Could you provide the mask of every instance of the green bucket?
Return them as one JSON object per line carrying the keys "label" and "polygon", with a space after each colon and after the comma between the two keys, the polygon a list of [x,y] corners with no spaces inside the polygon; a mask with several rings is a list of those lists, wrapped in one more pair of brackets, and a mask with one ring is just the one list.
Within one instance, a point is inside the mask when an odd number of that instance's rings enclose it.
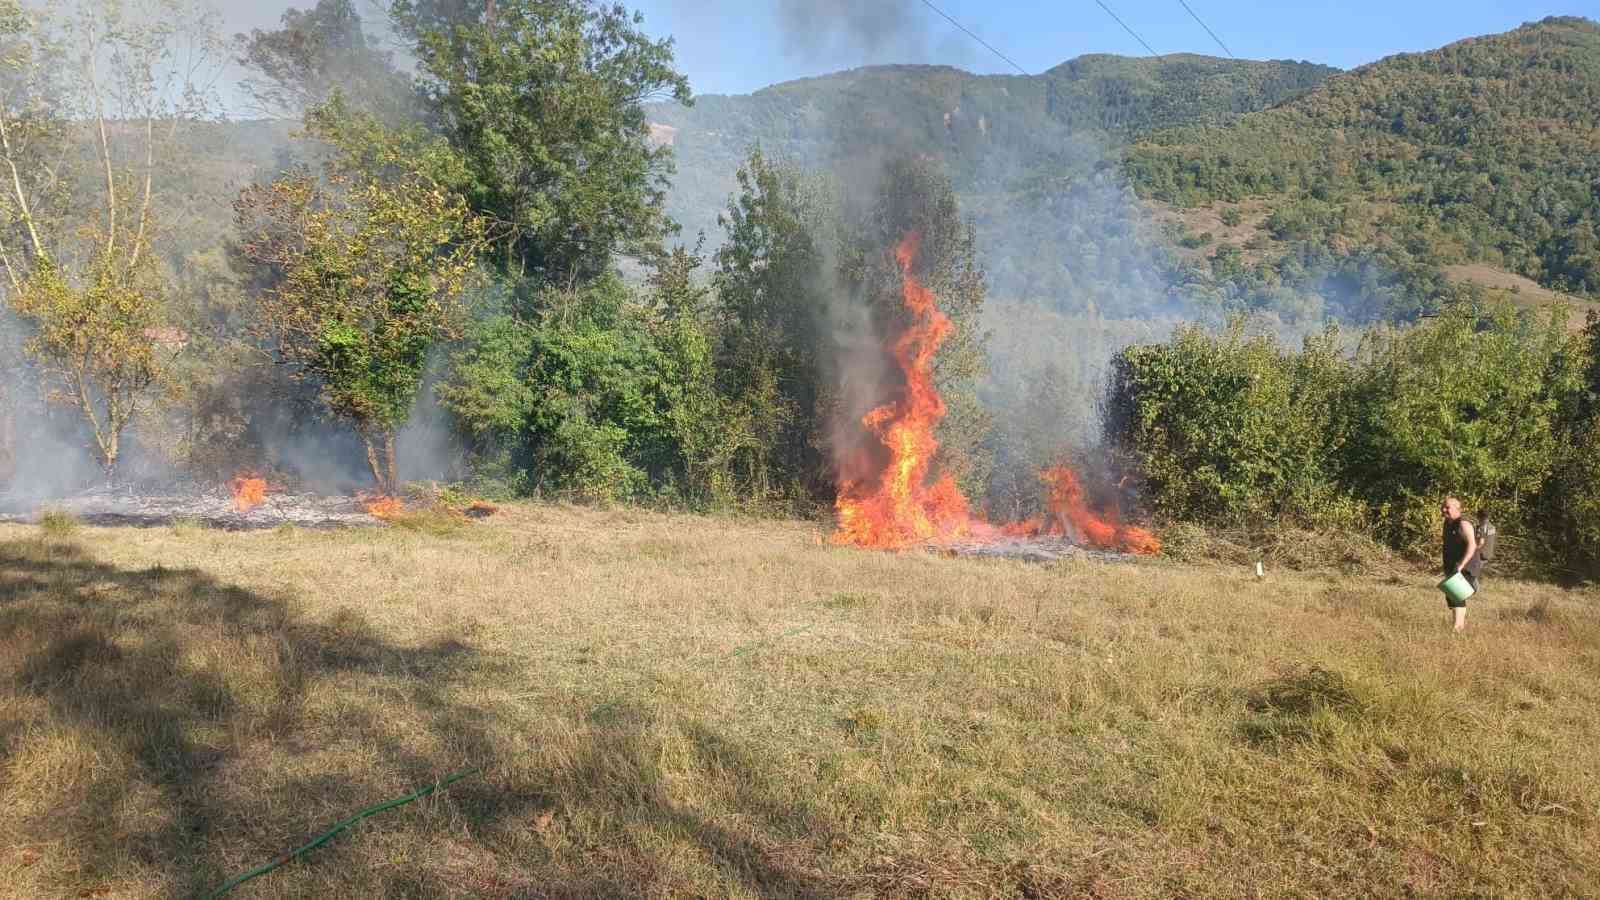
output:
{"label": "green bucket", "polygon": [[1461,572],[1457,572],[1439,583],[1438,587],[1456,602],[1464,601],[1476,591]]}

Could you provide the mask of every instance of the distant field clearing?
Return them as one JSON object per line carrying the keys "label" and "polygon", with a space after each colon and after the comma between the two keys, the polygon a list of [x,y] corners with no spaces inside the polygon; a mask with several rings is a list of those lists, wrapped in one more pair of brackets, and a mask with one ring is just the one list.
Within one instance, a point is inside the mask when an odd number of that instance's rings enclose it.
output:
{"label": "distant field clearing", "polygon": [[1573,315],[1568,325],[1575,330],[1583,328],[1587,314],[1592,311],[1600,311],[1600,303],[1583,300],[1545,288],[1528,278],[1484,265],[1451,265],[1443,268],[1444,274],[1449,280],[1459,283],[1469,283],[1504,292],[1513,299],[1525,305],[1537,308],[1548,306],[1554,303],[1564,303],[1571,307]]}

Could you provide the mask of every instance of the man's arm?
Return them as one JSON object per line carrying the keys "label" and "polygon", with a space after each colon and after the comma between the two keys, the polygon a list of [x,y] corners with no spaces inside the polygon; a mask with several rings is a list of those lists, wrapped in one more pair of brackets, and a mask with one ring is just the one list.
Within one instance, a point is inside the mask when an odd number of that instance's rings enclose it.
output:
{"label": "man's arm", "polygon": [[1461,530],[1466,542],[1465,554],[1456,567],[1456,572],[1462,571],[1475,554],[1477,548],[1477,544],[1474,526],[1471,522],[1463,520],[1461,524]]}

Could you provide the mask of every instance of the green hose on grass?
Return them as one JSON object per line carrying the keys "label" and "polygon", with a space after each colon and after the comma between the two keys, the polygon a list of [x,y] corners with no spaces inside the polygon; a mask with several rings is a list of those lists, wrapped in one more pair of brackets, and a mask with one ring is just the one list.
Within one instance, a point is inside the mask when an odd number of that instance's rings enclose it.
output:
{"label": "green hose on grass", "polygon": [[[412,802],[438,790],[442,790],[455,782],[480,772],[479,768],[471,768],[453,774],[440,781],[427,785],[408,795],[367,808],[340,822],[312,841],[251,871],[235,877],[206,896],[203,900],[214,900],[236,887],[259,876],[267,873],[325,844],[340,832],[370,816]],[[744,655],[767,644],[811,630],[815,625],[806,625],[771,637],[758,640],[742,646],[727,654],[725,658],[733,658]],[[602,704],[591,711],[590,717],[621,702],[619,698]]]}
{"label": "green hose on grass", "polygon": [[365,809],[340,822],[308,843],[251,871],[235,877],[206,896],[205,900],[213,900],[244,883],[269,872],[323,845],[341,832],[370,816],[414,801],[449,786],[455,782],[480,772],[477,767],[454,773],[439,781],[426,785],[410,794]]}

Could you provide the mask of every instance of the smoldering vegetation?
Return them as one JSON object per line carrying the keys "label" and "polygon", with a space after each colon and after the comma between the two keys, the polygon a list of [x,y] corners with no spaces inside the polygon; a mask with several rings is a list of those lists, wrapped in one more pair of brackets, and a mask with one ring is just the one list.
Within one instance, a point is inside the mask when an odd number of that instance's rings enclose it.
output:
{"label": "smoldering vegetation", "polygon": [[[779,458],[807,500],[825,502],[841,459],[861,456],[860,416],[898,388],[882,349],[893,323],[894,279],[882,277],[897,230],[917,223],[883,204],[927,201],[885,194],[884,173],[903,160],[922,160],[929,176],[954,188],[960,219],[972,226],[983,285],[940,380],[952,412],[941,430],[942,467],[955,471],[978,504],[998,515],[1024,515],[1038,508],[1037,471],[1070,456],[1079,467],[1095,469],[1100,383],[1110,353],[1132,340],[1160,339],[1180,320],[1217,320],[1220,307],[1191,297],[1174,284],[1170,240],[1154,227],[1115,171],[1115,119],[1062,87],[1064,78],[985,77],[932,67],[917,72],[914,92],[892,69],[832,76],[808,116],[774,147],[777,165],[816,176],[806,237],[815,254],[807,285],[768,283],[762,291],[795,293],[788,315],[810,318],[783,337],[782,353],[803,357],[809,388],[779,400],[791,450],[751,452],[736,477],[774,491],[763,472]],[[290,365],[252,328],[258,297],[282,275],[247,259],[231,213],[238,189],[326,163],[332,148],[283,121],[208,123],[215,110],[171,116],[153,194],[163,278],[174,288],[161,329],[172,370],[127,433],[118,477],[149,481],[193,477],[220,481],[242,471],[267,473],[319,491],[350,491],[369,483],[368,447],[351,423],[328,411],[325,384]],[[348,108],[391,123],[426,123],[426,112],[404,85],[418,58],[394,36],[404,28],[348,3],[330,1],[285,15],[282,29],[239,36],[228,55],[254,111],[300,117],[340,94]],[[475,350],[435,347],[395,443],[403,478],[453,480],[523,468],[504,483],[558,491],[571,480],[526,469],[593,465],[592,449],[551,447],[597,426],[592,377],[541,448],[529,446],[527,433],[461,420],[459,378],[454,412],[435,388],[451,381],[453,363]],[[10,442],[11,495],[34,501],[102,480],[76,418],[39,371],[17,356],[6,395],[33,399],[9,417],[11,432],[35,436]],[[788,29],[787,52],[812,60],[861,51],[918,59],[934,39],[912,3],[816,6],[784,3],[774,13],[783,24],[807,18],[814,27]],[[729,184],[756,136],[729,132],[718,140],[740,142],[737,159],[707,159],[692,128],[677,135],[679,166],[665,208],[690,226],[703,223],[703,179]],[[601,494],[634,493],[660,469],[618,459],[602,463]],[[712,258],[734,232],[717,222],[705,244],[712,291],[737,290],[737,261]],[[763,377],[729,358],[715,380],[748,389]],[[65,123],[78,156],[93,162],[92,132]],[[724,334],[717,342],[726,354],[761,344]],[[507,312],[501,299],[475,304],[488,316]],[[628,251],[623,267],[643,277],[642,258]],[[648,108],[651,120],[685,113],[673,106]],[[16,347],[29,327],[15,318],[9,331]],[[527,290],[501,281],[486,297]],[[737,200],[732,189],[712,199],[715,210]],[[724,327],[764,329],[760,316]],[[136,140],[118,158],[136,163]],[[418,6],[421,21],[447,14]]]}
{"label": "smoldering vegetation", "polygon": [[[222,480],[255,470],[317,490],[396,489],[406,480],[464,481],[486,493],[826,515],[842,481],[871,476],[884,459],[860,420],[907,389],[886,353],[906,321],[892,248],[911,231],[924,237],[916,271],[952,320],[934,367],[942,409],[933,477],[950,475],[978,513],[1002,521],[1041,512],[1040,470],[1066,461],[1079,472],[1097,508],[1187,514],[1152,494],[1151,447],[1105,447],[1108,363],[1130,345],[1153,345],[1196,323],[1234,352],[1233,335],[1269,335],[1284,367],[1300,339],[1333,323],[1404,323],[1481,300],[1416,260],[1414,234],[1383,235],[1384,247],[1349,249],[1340,224],[1371,231],[1376,208],[1313,179],[1278,209],[1258,192],[1303,170],[1258,171],[1236,155],[1184,170],[1185,136],[1252,134],[1324,85],[1334,70],[1305,62],[1086,56],[1034,75],[973,75],[948,66],[875,66],[771,87],[745,97],[691,97],[668,43],[644,34],[629,17],[596,3],[393,3],[383,20],[348,0],[321,0],[231,44],[243,93],[282,119],[221,122],[203,90],[175,102],[158,91],[104,119],[109,141],[97,140],[93,79],[70,50],[88,36],[63,19],[47,34],[11,21],[6,117],[30,142],[11,153],[23,185],[3,197],[8,269],[1,463],[17,496],[46,497],[107,478]],[[786,51],[816,61],[841,51],[917,55],[939,36],[913,4],[831,5]],[[1400,517],[1412,538],[1428,530],[1416,497],[1343,500],[1341,524],[1376,534],[1373,516]],[[1554,482],[1532,468],[1525,479],[1486,475],[1516,505]],[[164,22],[130,16],[152,41],[216,48]],[[124,53],[102,55],[129,90],[149,84]],[[1388,339],[1352,328],[1330,336],[1345,366],[1356,342]],[[1290,486],[1279,492],[1298,508],[1323,506],[1332,495]],[[1584,259],[1582,228],[1550,258]],[[1584,23],[1553,22],[1546,31],[1586,35]],[[782,3],[771,14],[791,22],[803,7]],[[1561,477],[1579,481],[1586,468],[1567,460]],[[1582,349],[1560,345],[1548,358],[1577,359]],[[868,460],[863,477],[840,460]],[[1428,230],[1415,210],[1401,224]],[[1482,399],[1461,407],[1475,423]]]}
{"label": "smoldering vegetation", "polygon": [[[652,120],[668,126],[681,171],[666,200],[690,242],[704,236],[713,247],[726,236],[716,214],[740,185],[728,175],[751,145],[782,165],[815,174],[835,187],[844,221],[867,220],[887,165],[899,159],[922,159],[951,182],[963,217],[972,227],[986,294],[974,333],[983,344],[983,367],[969,398],[951,395],[953,421],[940,431],[947,440],[975,429],[982,432],[982,476],[967,488],[993,516],[1007,518],[1038,511],[1040,469],[1067,460],[1094,475],[1103,469],[1101,412],[1108,363],[1127,344],[1163,340],[1186,321],[1219,328],[1229,316],[1248,315],[1253,329],[1294,341],[1347,314],[1337,299],[1308,288],[1302,304],[1261,303],[1203,285],[1178,230],[1158,220],[1136,196],[1119,166],[1123,149],[1138,128],[1209,113],[1168,107],[1149,83],[1190,78],[1223,95],[1233,89],[1214,65],[1175,59],[1136,73],[1111,58],[1085,58],[1036,77],[974,75],[940,67],[903,66],[863,69],[769,88],[749,97],[701,97],[692,110],[660,104],[649,109]],[[829,310],[829,323],[849,386],[880,397],[882,374],[873,370],[885,336],[857,323],[840,330],[838,310]],[[1284,66],[1274,100],[1315,83],[1325,68]],[[895,25],[860,23],[868,38],[890,40]],[[1134,501],[1090,477],[1107,503]],[[1241,88],[1227,103],[1244,108],[1262,97]],[[845,433],[869,405],[846,404]],[[847,285],[830,287],[847,306],[852,296]]]}

